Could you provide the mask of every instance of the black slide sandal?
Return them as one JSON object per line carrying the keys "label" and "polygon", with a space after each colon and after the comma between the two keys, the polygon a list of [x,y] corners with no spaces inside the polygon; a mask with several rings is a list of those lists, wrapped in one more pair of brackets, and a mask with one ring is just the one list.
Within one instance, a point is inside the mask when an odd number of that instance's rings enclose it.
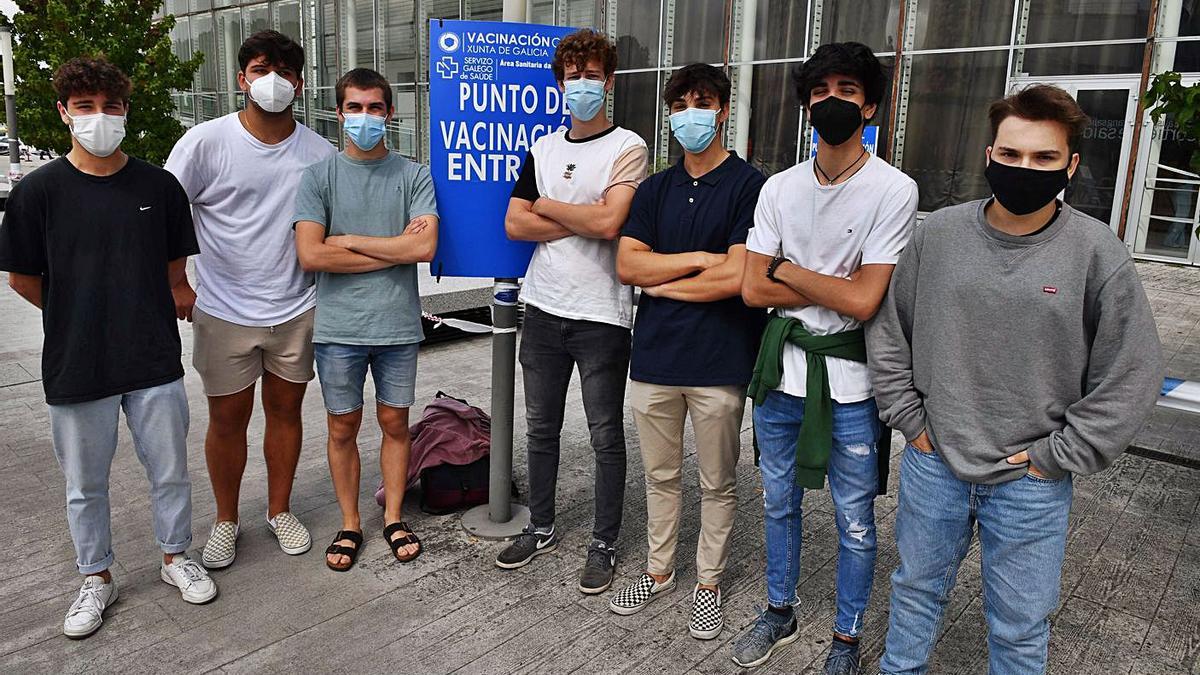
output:
{"label": "black slide sandal", "polygon": [[[396,560],[402,563],[410,562],[416,559],[423,551],[423,546],[419,539],[408,525],[404,522],[400,521],[384,527],[384,537],[391,549]],[[407,557],[402,557],[398,550],[405,545],[415,545],[418,547],[417,552]],[[404,531],[410,534],[393,540],[390,536],[399,531]]]}
{"label": "black slide sandal", "polygon": [[[332,543],[326,550],[326,565],[332,570],[339,572],[344,572],[349,570],[353,567],[362,548],[363,538],[361,532],[343,530],[337,532]],[[336,566],[329,561],[328,555],[341,555],[349,557],[349,562],[343,567]],[[340,545],[335,542],[347,540],[353,543],[354,547]]]}

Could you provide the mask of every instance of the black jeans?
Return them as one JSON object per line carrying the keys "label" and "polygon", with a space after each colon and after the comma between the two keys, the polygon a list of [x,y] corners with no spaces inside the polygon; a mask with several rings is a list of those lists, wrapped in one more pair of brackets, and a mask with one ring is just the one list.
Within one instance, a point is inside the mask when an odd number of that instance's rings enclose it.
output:
{"label": "black jeans", "polygon": [[626,474],[626,449],[624,433],[624,398],[631,348],[631,333],[629,329],[597,322],[562,318],[527,305],[519,355],[522,366],[526,406],[528,463],[531,521],[535,527],[550,527],[555,521],[555,502],[560,453],[560,437],[568,388],[574,366],[579,368],[583,403],[595,456],[594,537],[610,545],[615,544],[621,526]]}

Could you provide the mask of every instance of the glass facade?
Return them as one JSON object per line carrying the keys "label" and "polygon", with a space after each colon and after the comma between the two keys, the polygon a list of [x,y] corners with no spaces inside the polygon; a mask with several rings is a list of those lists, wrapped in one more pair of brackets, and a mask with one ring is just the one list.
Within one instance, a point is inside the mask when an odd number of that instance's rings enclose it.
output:
{"label": "glass facade", "polygon": [[[1083,147],[1086,171],[1066,195],[1068,200],[1113,226],[1138,254],[1200,263],[1191,238],[1181,249],[1177,234],[1185,217],[1195,222],[1200,181],[1178,158],[1195,139],[1180,139],[1167,122],[1156,128],[1135,104],[1147,58],[1152,71],[1181,70],[1200,81],[1200,14],[1193,0],[1159,0],[1153,26],[1149,0],[527,0],[527,18],[532,22],[599,28],[617,41],[620,64],[610,111],[614,120],[644,136],[658,169],[677,159],[681,150],[670,136],[659,92],[673,69],[698,60],[726,67],[734,84],[726,143],[768,175],[791,166],[810,151],[810,131],[790,81],[791,70],[823,42],[855,40],[870,45],[891,71],[894,82],[872,123],[880,126],[878,153],[918,181],[922,212],[989,194],[982,168],[990,133],[985,120],[988,103],[1017,87],[1039,81],[1066,86],[1095,120]],[[332,89],[338,76],[355,65],[378,69],[393,83],[398,112],[388,133],[393,148],[417,160],[427,160],[427,21],[432,18],[501,20],[503,0],[274,0],[266,3],[231,0],[167,0],[162,11],[179,17],[171,41],[181,58],[200,50],[207,55],[190,91],[176,93],[178,115],[188,125],[235,111],[243,102],[237,86],[237,45],[252,32],[271,26],[303,42],[307,56],[304,93],[295,109],[296,117],[340,145]]]}

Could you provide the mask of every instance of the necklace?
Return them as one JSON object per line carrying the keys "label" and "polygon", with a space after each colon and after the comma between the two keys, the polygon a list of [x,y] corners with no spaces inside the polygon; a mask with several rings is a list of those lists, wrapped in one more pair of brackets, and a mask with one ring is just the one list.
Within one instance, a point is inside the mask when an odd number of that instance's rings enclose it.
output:
{"label": "necklace", "polygon": [[832,178],[821,168],[818,161],[814,158],[814,165],[816,170],[825,181],[827,185],[832,185],[852,168],[856,167],[860,161],[867,153],[866,147],[864,146],[860,155],[853,162]]}

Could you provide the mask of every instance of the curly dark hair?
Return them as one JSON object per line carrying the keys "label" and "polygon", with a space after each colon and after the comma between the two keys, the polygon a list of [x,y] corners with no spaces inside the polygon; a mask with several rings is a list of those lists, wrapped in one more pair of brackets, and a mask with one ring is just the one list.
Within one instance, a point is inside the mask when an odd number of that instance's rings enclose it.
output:
{"label": "curly dark hair", "polygon": [[244,72],[251,61],[261,56],[265,56],[269,64],[275,66],[285,66],[291,68],[298,76],[302,76],[305,59],[305,54],[303,48],[289,37],[275,30],[264,30],[253,34],[244,41],[239,50],[238,55],[239,69]]}
{"label": "curly dark hair", "polygon": [[70,97],[83,95],[102,94],[129,103],[132,87],[131,80],[122,70],[102,56],[86,56],[74,58],[60,65],[53,77],[53,87],[61,103],[66,106]]}
{"label": "curly dark hair", "polygon": [[830,75],[837,74],[853,77],[862,83],[865,96],[865,105],[878,104],[882,101],[888,81],[888,76],[883,66],[868,46],[857,42],[823,44],[803,63],[793,70],[792,79],[801,106],[808,107],[812,90]]}
{"label": "curly dark hair", "polygon": [[665,86],[662,100],[668,107],[676,100],[683,99],[687,94],[708,95],[717,98],[721,106],[729,104],[731,93],[731,81],[722,69],[704,63],[692,63],[672,73]]}
{"label": "curly dark hair", "polygon": [[561,39],[556,49],[552,65],[553,73],[557,81],[563,81],[565,76],[565,65],[573,65],[579,70],[584,70],[590,61],[597,61],[602,65],[606,77],[611,76],[616,71],[618,59],[616,47],[604,34],[592,29],[582,29]]}
{"label": "curly dark hair", "polygon": [[992,103],[988,113],[993,142],[1003,121],[1012,116],[1032,121],[1051,121],[1060,124],[1067,131],[1069,147],[1072,152],[1077,151],[1083,133],[1090,123],[1090,119],[1068,92],[1054,85],[1038,84],[1027,87],[1016,93]]}

